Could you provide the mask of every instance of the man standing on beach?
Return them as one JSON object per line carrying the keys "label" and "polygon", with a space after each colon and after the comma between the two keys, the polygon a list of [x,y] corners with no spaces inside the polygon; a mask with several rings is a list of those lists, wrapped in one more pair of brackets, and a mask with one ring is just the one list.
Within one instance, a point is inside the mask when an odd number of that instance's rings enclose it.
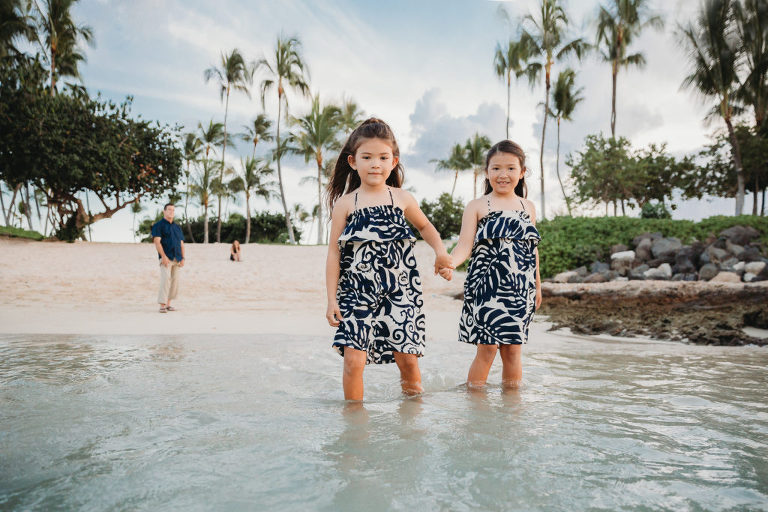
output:
{"label": "man standing on beach", "polygon": [[175,208],[171,202],[164,206],[163,218],[152,226],[151,233],[160,261],[160,272],[161,276],[158,300],[160,307],[159,312],[163,313],[176,310],[171,305],[171,300],[176,298],[178,291],[178,283],[179,271],[184,265],[184,237],[180,226],[173,223]]}

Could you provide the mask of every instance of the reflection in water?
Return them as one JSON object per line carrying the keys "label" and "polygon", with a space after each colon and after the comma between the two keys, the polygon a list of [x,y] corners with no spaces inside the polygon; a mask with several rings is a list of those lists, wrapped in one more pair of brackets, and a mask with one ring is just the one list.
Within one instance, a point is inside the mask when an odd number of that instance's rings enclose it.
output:
{"label": "reflection in water", "polygon": [[[468,356],[445,344],[435,344],[423,364],[425,394],[404,398],[392,379],[394,368],[372,368],[366,371],[366,403],[343,402],[338,357],[312,338],[207,336],[82,338],[78,337],[0,337],[0,510],[57,509],[153,509],[384,510],[412,508],[425,510],[728,509],[758,510],[768,508],[768,349],[724,348],[626,340],[619,342],[548,334],[527,350],[524,387],[514,389],[496,385],[470,390],[463,383]],[[494,368],[489,382],[500,382],[500,368]]]}

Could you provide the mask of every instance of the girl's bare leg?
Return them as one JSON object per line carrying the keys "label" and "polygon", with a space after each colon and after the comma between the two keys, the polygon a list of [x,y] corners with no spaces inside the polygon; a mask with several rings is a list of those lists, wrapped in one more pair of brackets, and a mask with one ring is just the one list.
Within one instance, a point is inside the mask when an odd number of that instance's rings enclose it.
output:
{"label": "girl's bare leg", "polygon": [[423,388],[421,384],[421,376],[418,361],[418,355],[395,352],[394,357],[401,374],[401,384],[403,393],[410,396],[419,394],[423,392]]}
{"label": "girl's bare leg", "polygon": [[344,354],[343,385],[345,400],[355,400],[359,401],[363,400],[363,369],[364,371],[367,356],[366,352],[348,347],[344,347]]}
{"label": "girl's bare leg", "polygon": [[519,388],[522,381],[522,345],[501,345],[500,352],[503,365],[502,376],[502,387],[510,389],[515,389]]}
{"label": "girl's bare leg", "polygon": [[498,348],[496,345],[490,345],[478,344],[476,355],[470,367],[467,379],[467,386],[476,388],[485,386],[489,372]]}

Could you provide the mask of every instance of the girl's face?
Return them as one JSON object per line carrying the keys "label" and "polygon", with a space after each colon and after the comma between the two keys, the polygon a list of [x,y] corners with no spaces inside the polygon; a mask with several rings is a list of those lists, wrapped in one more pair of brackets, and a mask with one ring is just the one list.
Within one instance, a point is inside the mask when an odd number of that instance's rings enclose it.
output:
{"label": "girl's face", "polygon": [[371,186],[379,186],[385,184],[387,179],[392,171],[398,163],[398,158],[393,155],[392,147],[388,141],[381,139],[376,138],[372,139],[365,139],[357,149],[354,155],[348,156],[348,162],[351,167],[356,170],[362,183]]}
{"label": "girl's face", "polygon": [[523,175],[519,157],[511,153],[499,152],[491,157],[486,171],[486,175],[494,192],[501,194],[514,193],[515,188]]}

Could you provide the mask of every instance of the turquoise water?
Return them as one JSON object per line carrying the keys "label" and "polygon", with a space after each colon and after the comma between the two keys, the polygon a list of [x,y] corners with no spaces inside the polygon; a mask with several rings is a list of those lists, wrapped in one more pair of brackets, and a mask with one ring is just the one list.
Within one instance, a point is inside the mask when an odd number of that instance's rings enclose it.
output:
{"label": "turquoise water", "polygon": [[351,410],[341,399],[341,362],[325,338],[244,336],[192,336],[164,337],[0,336],[0,510],[412,510],[756,510],[768,508],[768,349],[701,347],[666,342],[596,339],[546,333],[524,349],[524,388],[506,393],[499,388],[500,368],[495,364],[487,392],[469,393],[461,386],[474,349],[451,341],[431,343],[422,364],[426,394],[414,400],[400,397],[395,365],[366,368],[366,402],[363,409]]}

